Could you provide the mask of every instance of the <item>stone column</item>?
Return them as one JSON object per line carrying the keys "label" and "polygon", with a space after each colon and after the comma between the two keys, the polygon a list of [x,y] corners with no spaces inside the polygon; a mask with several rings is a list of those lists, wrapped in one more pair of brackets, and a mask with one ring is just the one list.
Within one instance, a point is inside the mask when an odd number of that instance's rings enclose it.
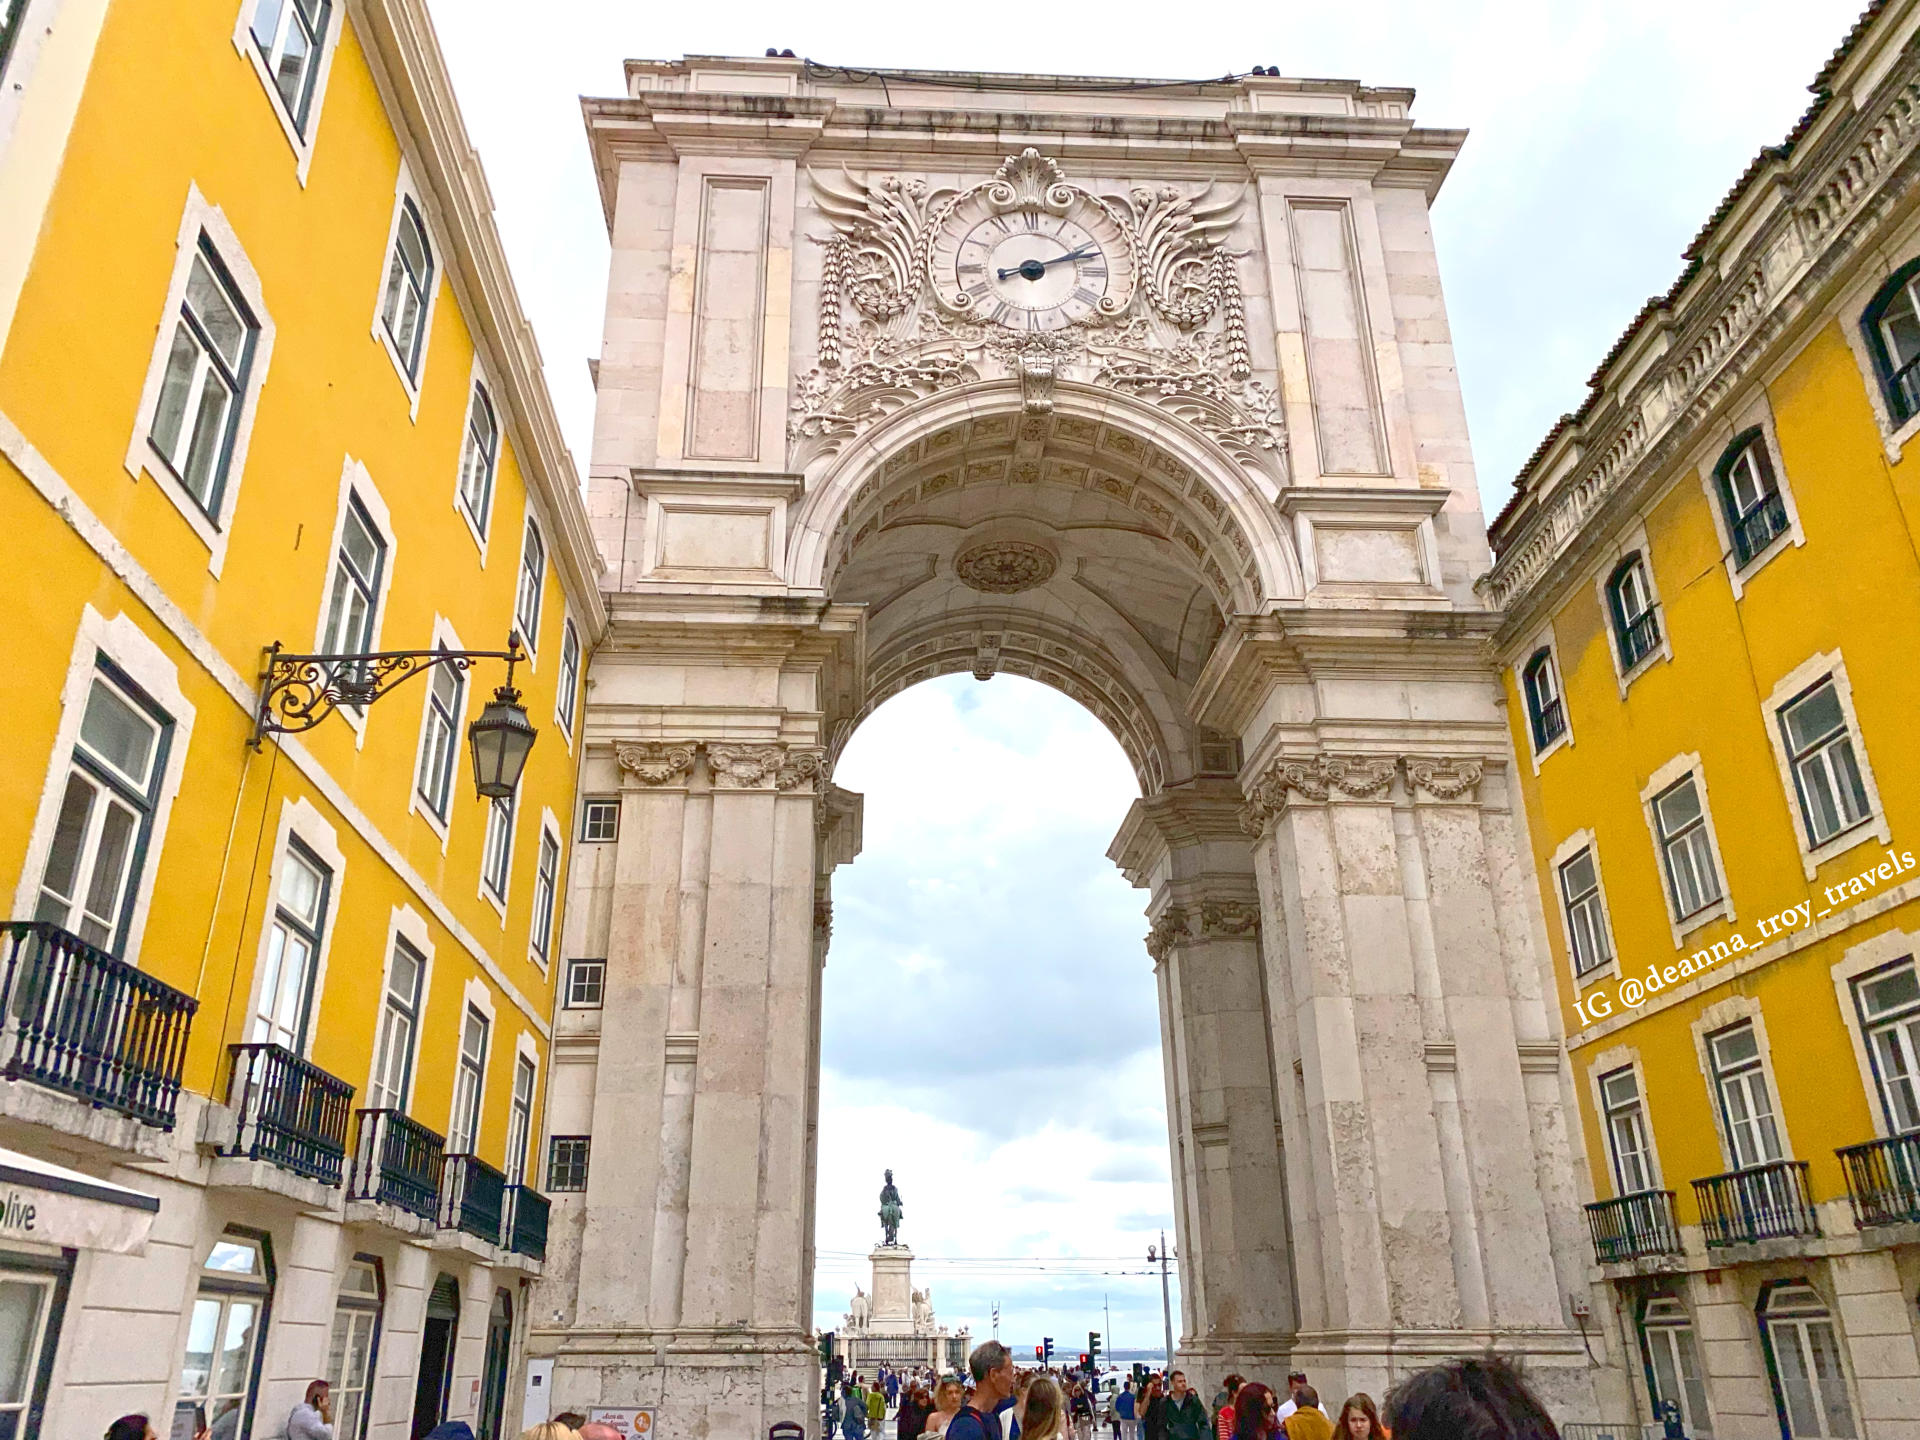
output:
{"label": "stone column", "polygon": [[1109,853],[1136,884],[1151,887],[1149,948],[1160,998],[1182,1303],[1180,1360],[1211,1380],[1230,1370],[1269,1373],[1289,1354],[1296,1322],[1268,1016],[1259,948],[1260,909],[1249,843],[1239,827],[1239,793],[1231,782],[1200,780],[1136,802]]}

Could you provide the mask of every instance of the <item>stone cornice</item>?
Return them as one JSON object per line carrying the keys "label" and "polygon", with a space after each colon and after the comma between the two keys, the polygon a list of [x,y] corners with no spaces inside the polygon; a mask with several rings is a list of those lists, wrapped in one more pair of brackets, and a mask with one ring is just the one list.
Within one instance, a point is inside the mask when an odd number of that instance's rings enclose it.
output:
{"label": "stone cornice", "polygon": [[1515,498],[1491,527],[1497,562],[1479,586],[1492,603],[1508,611],[1502,642],[1531,629],[1541,608],[1587,568],[1590,547],[1667,483],[1707,422],[1816,322],[1853,262],[1862,259],[1889,220],[1911,207],[1920,163],[1920,50],[1907,50],[1857,108],[1829,104],[1806,134],[1756,164],[1689,253],[1692,264],[1668,296],[1651,301],[1602,366],[1578,418],[1565,418],[1522,472]]}
{"label": "stone cornice", "polygon": [[1236,782],[1224,779],[1197,779],[1133,801],[1106,854],[1135,886],[1147,886],[1151,873],[1170,850],[1222,841],[1245,842],[1238,823],[1242,797]]}

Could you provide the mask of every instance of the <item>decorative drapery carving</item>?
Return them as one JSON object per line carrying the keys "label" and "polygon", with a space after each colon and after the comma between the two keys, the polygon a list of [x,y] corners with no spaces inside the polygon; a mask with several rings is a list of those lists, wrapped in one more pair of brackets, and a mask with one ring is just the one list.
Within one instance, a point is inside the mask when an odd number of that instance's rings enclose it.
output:
{"label": "decorative drapery carving", "polygon": [[1176,943],[1188,934],[1188,913],[1184,907],[1176,904],[1167,906],[1153,922],[1145,942],[1150,957],[1156,962],[1163,961]]}
{"label": "decorative drapery carving", "polygon": [[1251,783],[1241,815],[1242,828],[1250,835],[1260,837],[1274,818],[1297,798],[1316,803],[1342,799],[1375,800],[1386,797],[1400,765],[1405,764],[1409,786],[1418,798],[1454,801],[1469,796],[1482,779],[1485,762],[1477,758],[1322,754],[1309,757],[1276,759]]}
{"label": "decorative drapery carving", "polygon": [[1408,757],[1406,763],[1409,782],[1417,791],[1442,802],[1470,798],[1483,777],[1484,763],[1477,758]]}
{"label": "decorative drapery carving", "polygon": [[1196,940],[1243,939],[1257,933],[1260,923],[1258,903],[1247,898],[1201,899],[1197,910],[1177,903],[1166,906],[1152,924],[1145,943],[1150,957],[1158,963],[1183,942]]}
{"label": "decorative drapery carving", "polygon": [[709,771],[716,789],[754,789],[771,788],[784,757],[784,747],[777,745],[747,746],[727,744],[712,744],[705,747]]}
{"label": "decorative drapery carving", "polygon": [[616,758],[621,769],[643,785],[654,786],[664,785],[690,773],[694,766],[696,746],[693,742],[621,742],[616,745]]}

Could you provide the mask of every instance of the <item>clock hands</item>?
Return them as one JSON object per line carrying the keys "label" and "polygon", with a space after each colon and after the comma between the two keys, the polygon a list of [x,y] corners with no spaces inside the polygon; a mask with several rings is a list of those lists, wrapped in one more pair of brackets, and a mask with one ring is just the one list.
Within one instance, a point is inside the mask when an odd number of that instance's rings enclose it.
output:
{"label": "clock hands", "polygon": [[996,269],[997,278],[1003,281],[1017,274],[1033,282],[1042,278],[1049,267],[1083,258],[1097,248],[1091,243],[1047,260],[1029,259],[1023,261],[1016,267]]}

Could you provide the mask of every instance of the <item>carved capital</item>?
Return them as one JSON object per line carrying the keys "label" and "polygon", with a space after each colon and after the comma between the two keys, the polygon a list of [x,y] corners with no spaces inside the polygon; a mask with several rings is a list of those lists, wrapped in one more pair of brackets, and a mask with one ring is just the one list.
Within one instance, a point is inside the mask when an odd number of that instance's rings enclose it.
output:
{"label": "carved capital", "polygon": [[1203,938],[1243,938],[1258,932],[1260,923],[1260,912],[1257,903],[1245,900],[1206,900],[1201,904],[1201,934]]}
{"label": "carved capital", "polygon": [[833,907],[830,899],[816,899],[814,906],[813,925],[815,934],[822,945],[829,943],[831,938],[833,917]]}
{"label": "carved capital", "polygon": [[1395,756],[1330,755],[1318,757],[1331,792],[1357,799],[1379,798],[1389,790],[1397,769]]}
{"label": "carved capital", "polygon": [[826,750],[815,747],[784,747],[784,754],[775,773],[776,787],[782,791],[801,790],[815,794],[828,773]]}
{"label": "carved capital", "polygon": [[1313,802],[1348,799],[1377,799],[1386,796],[1398,768],[1395,756],[1323,754],[1305,758],[1283,758],[1274,760],[1251,785],[1241,816],[1242,829],[1251,836],[1260,837],[1275,817],[1297,799]]}
{"label": "carved capital", "polygon": [[1483,778],[1484,762],[1476,758],[1461,758],[1409,756],[1406,761],[1409,781],[1418,798],[1430,798],[1437,801],[1473,803],[1475,791]]}
{"label": "carved capital", "polygon": [[1150,956],[1156,963],[1162,961],[1180,940],[1189,936],[1188,913],[1184,907],[1176,904],[1168,906],[1153,923],[1146,940],[1146,947]]}
{"label": "carved capital", "polygon": [[773,787],[786,756],[785,747],[778,745],[747,746],[728,744],[709,744],[706,748],[709,769],[715,789],[768,789]]}
{"label": "carved capital", "polygon": [[616,758],[621,769],[642,785],[662,786],[683,778],[693,770],[696,746],[691,742],[646,742],[620,742],[616,747]]}

